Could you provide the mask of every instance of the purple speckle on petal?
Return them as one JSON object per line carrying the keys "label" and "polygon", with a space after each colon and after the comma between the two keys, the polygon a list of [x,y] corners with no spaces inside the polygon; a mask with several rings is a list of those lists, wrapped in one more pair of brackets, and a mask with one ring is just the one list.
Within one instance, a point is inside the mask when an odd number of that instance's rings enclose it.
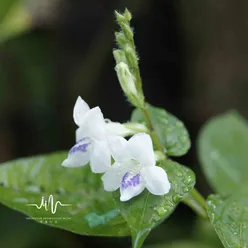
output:
{"label": "purple speckle on petal", "polygon": [[129,187],[134,187],[140,184],[140,173],[137,174],[132,177],[129,177],[129,173],[127,172],[123,177],[121,186],[124,190],[125,189]]}
{"label": "purple speckle on petal", "polygon": [[[90,142],[88,138],[87,137],[85,138],[81,139],[76,143],[77,144],[73,146],[69,152],[69,154],[75,153],[78,152],[83,152],[83,153],[87,151],[87,148],[90,144]],[[86,142],[87,139],[87,143],[83,143],[84,140]]]}
{"label": "purple speckle on petal", "polygon": [[125,182],[128,178],[129,173],[127,172],[123,177],[122,182]]}

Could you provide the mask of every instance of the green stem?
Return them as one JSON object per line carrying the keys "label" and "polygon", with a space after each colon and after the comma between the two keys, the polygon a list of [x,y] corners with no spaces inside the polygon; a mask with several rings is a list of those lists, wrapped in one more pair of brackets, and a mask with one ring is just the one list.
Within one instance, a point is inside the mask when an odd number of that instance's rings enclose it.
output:
{"label": "green stem", "polygon": [[183,202],[187,205],[193,210],[200,216],[204,219],[208,219],[208,217],[206,209],[206,204],[205,200],[201,194],[194,188],[189,193],[183,200]]}
{"label": "green stem", "polygon": [[[184,203],[190,207],[200,216],[204,219],[207,219],[206,202],[203,196],[194,188],[190,192],[183,200]],[[151,136],[154,143],[157,149],[164,153],[164,149],[162,144],[161,144],[159,139],[154,129],[151,118],[148,111],[147,112],[146,106],[143,110],[142,108],[146,121],[147,121],[148,127],[151,131]]]}
{"label": "green stem", "polygon": [[138,232],[139,233],[133,233],[132,236],[132,247],[135,248],[141,248],[146,238],[150,232],[152,230],[149,228],[147,228],[143,230]]}
{"label": "green stem", "polygon": [[145,116],[145,118],[148,124],[148,128],[151,130],[151,134],[150,134],[155,145],[157,149],[161,151],[163,153],[164,153],[164,149],[154,129],[151,118],[150,117],[149,113],[146,108],[146,107],[143,109],[142,109]]}

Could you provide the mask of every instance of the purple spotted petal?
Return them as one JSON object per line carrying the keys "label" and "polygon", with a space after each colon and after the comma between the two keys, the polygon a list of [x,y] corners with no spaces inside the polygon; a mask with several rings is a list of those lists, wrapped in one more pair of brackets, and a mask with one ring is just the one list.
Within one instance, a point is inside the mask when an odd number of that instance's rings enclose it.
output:
{"label": "purple spotted petal", "polygon": [[89,162],[92,151],[92,142],[90,138],[86,137],[82,139],[81,139],[73,146],[69,152],[68,157],[67,159],[63,161],[62,165],[68,167],[76,167],[85,165]]}
{"label": "purple spotted petal", "polygon": [[140,173],[137,174],[131,177],[130,178],[130,173],[127,172],[123,177],[121,185],[122,189],[125,189],[129,187],[134,187],[140,184]]}
{"label": "purple spotted petal", "polygon": [[134,175],[132,173],[128,172],[123,176],[121,185],[120,190],[121,195],[120,200],[123,201],[127,201],[134,197],[138,195],[145,189],[145,185],[144,184],[140,173],[138,173]]}
{"label": "purple spotted petal", "polygon": [[72,153],[80,152],[84,153],[88,151],[87,149],[91,143],[90,139],[87,137],[81,139],[70,149],[69,154],[74,154]]}

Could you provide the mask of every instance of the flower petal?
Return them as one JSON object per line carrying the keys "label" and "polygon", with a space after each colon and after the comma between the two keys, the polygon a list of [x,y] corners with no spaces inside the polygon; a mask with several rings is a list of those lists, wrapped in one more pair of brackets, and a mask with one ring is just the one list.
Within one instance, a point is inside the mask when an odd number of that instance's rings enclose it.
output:
{"label": "flower petal", "polygon": [[73,146],[69,152],[68,157],[67,159],[63,161],[62,165],[66,167],[77,167],[86,165],[89,162],[91,154],[92,148],[92,143],[91,139],[87,138],[83,138]]}
{"label": "flower petal", "polygon": [[78,127],[75,133],[76,138],[76,142],[80,141],[82,138],[83,140],[83,138],[88,136],[88,132],[87,128],[83,127],[79,127],[79,129]]}
{"label": "flower petal", "polygon": [[113,135],[121,136],[124,137],[129,136],[133,134],[133,131],[125,127],[125,126],[118,122],[113,122],[104,120],[106,121],[106,127],[108,134]]}
{"label": "flower petal", "polygon": [[153,194],[156,195],[163,195],[168,193],[171,187],[170,183],[168,179],[167,174],[163,168],[156,166],[152,166],[148,167],[143,167],[143,169],[141,171],[142,179],[143,177],[146,188]]}
{"label": "flower petal", "polygon": [[83,123],[85,115],[90,109],[87,103],[79,96],[77,99],[76,103],[75,104],[73,112],[73,116],[75,123],[79,126]]}
{"label": "flower petal", "polygon": [[128,172],[123,176],[120,189],[121,197],[120,196],[120,201],[127,201],[136,196],[140,194],[145,188],[145,186],[141,177],[141,175],[140,173],[136,174],[133,175],[132,173]]}
{"label": "flower petal", "polygon": [[107,171],[110,168],[111,164],[111,156],[110,151],[108,145],[106,141],[95,141],[90,160],[90,164],[92,172],[97,173],[103,173]]}
{"label": "flower petal", "polygon": [[106,138],[106,125],[104,120],[103,115],[99,107],[95,107],[86,113],[84,120],[80,128],[87,130],[88,137],[89,136],[95,138],[93,139],[101,140]]}
{"label": "flower petal", "polygon": [[152,141],[150,135],[143,133],[138,133],[140,134],[136,134],[131,138],[129,139],[128,144],[128,148],[130,152],[132,157],[136,160],[140,162],[143,166],[153,166],[156,164],[154,151],[153,148]]}
{"label": "flower petal", "polygon": [[116,164],[113,164],[109,170],[103,175],[101,179],[102,179],[104,185],[104,189],[107,191],[114,191],[118,189],[121,185],[122,179],[126,172],[123,167],[122,168],[119,164],[115,163]]}
{"label": "flower petal", "polygon": [[124,138],[119,136],[111,136],[110,138],[109,136],[109,140],[110,150],[111,154],[116,162],[121,162],[125,160],[126,159],[130,158],[130,153],[129,153],[127,145],[128,145],[128,141]]}

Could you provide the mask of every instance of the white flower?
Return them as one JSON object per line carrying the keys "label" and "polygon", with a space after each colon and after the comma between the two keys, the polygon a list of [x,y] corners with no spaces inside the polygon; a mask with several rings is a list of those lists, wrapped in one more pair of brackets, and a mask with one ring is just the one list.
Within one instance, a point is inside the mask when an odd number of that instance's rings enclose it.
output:
{"label": "white flower", "polygon": [[102,180],[104,184],[104,189],[107,191],[114,191],[120,188],[121,197],[120,198],[121,201],[127,201],[141,193],[146,187],[153,195],[163,195],[168,193],[170,189],[170,184],[166,173],[163,168],[156,166],[156,162],[151,139],[149,135],[142,133],[135,135],[131,138],[128,141],[121,137],[116,137],[112,140],[110,145],[111,153],[115,161],[112,167],[103,175]]}
{"label": "white flower", "polygon": [[105,121],[103,115],[99,107],[97,107],[90,109],[87,103],[79,96],[74,107],[73,117],[75,122],[79,127],[76,133],[77,139],[77,143],[73,146],[69,152],[67,159],[63,161],[62,165],[68,167],[77,167],[86,165],[90,162],[91,169],[95,173],[103,173],[110,167],[111,163],[111,156],[109,148],[108,140],[108,136]]}

